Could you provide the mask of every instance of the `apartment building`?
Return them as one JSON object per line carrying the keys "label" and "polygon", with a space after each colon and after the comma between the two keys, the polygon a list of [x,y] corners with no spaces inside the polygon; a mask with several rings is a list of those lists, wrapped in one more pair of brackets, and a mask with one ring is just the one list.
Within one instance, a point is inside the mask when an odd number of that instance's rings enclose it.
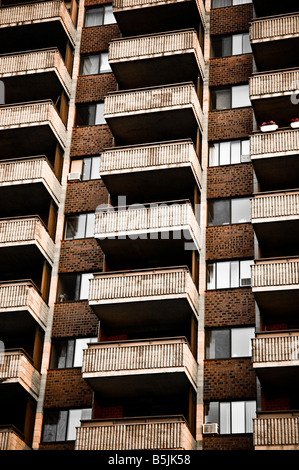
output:
{"label": "apartment building", "polygon": [[298,136],[296,108],[299,79],[295,45],[299,33],[294,1],[272,6],[258,0],[114,0],[28,1],[2,0],[0,10],[0,130],[1,134],[0,163],[0,400],[0,449],[69,450],[214,450],[295,449],[299,447],[297,402],[297,325],[295,320],[299,275],[296,249],[298,209],[297,172]]}

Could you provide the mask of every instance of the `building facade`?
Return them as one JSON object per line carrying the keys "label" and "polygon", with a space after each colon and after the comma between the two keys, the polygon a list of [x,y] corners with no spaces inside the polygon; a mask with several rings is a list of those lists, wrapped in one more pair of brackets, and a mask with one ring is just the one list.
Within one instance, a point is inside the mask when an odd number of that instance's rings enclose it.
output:
{"label": "building facade", "polygon": [[299,272],[297,251],[299,204],[297,183],[299,146],[297,125],[299,77],[295,45],[299,35],[297,14],[293,0],[277,6],[256,0],[115,0],[27,1],[2,0],[0,10],[0,130],[1,134],[0,189],[0,397],[0,449],[69,450],[218,450],[299,449],[299,430],[297,400],[298,335],[296,313]]}

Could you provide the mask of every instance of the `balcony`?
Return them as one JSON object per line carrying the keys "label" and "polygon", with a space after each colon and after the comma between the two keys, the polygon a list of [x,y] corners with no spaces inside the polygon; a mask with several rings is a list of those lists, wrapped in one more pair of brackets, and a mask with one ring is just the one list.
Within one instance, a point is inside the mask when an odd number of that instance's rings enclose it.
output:
{"label": "balcony", "polygon": [[273,332],[257,333],[255,339],[253,339],[253,367],[263,387],[272,390],[277,390],[281,389],[285,390],[299,385],[298,375],[299,359],[299,336],[298,331],[291,331],[287,332]]}
{"label": "balcony", "polygon": [[262,413],[262,411],[254,421],[254,442],[255,450],[299,450],[299,417],[298,412],[282,412]]}
{"label": "balcony", "polygon": [[8,451],[13,450],[11,451],[26,450],[30,450],[29,446],[24,442],[24,437],[20,435],[18,431],[12,426],[1,426],[0,429],[0,451]]}
{"label": "balcony", "polygon": [[164,85],[171,83],[185,82],[192,81],[196,86],[199,72],[203,78],[205,71],[205,64],[202,51],[200,47],[198,37],[195,30],[181,31],[122,39],[115,40],[110,43],[109,54],[109,62],[119,84],[121,89],[130,88],[137,88],[149,86]]}
{"label": "balcony", "polygon": [[21,43],[23,51],[30,50],[36,47],[49,47],[53,46],[53,38],[55,38],[55,43],[63,55],[65,51],[66,40],[74,46],[76,38],[76,30],[63,0],[59,0],[48,1],[1,7],[0,12],[0,54],[19,51]]}
{"label": "balcony", "polygon": [[23,390],[30,394],[34,399],[38,398],[40,383],[40,373],[34,367],[25,352],[21,350],[9,350],[2,353],[1,351],[0,364],[0,395],[3,400],[6,394],[14,393],[15,390],[21,386]]}
{"label": "balcony", "polygon": [[47,327],[48,307],[42,298],[40,293],[34,284],[30,281],[14,281],[9,282],[0,282],[0,314],[1,338],[5,343],[5,339],[18,334],[26,335],[30,331],[36,330],[36,323],[43,329]]}
{"label": "balcony", "polygon": [[250,29],[251,45],[257,67],[259,71],[271,70],[289,68],[295,67],[299,66],[299,62],[295,51],[298,50],[299,42],[299,13],[294,13],[290,14],[253,19]]}
{"label": "balcony", "polygon": [[89,296],[89,303],[100,320],[104,322],[107,330],[115,332],[131,331],[136,333],[146,330],[148,334],[153,331],[168,331],[170,326],[180,328],[182,332],[192,316],[198,317],[199,299],[198,293],[187,267],[174,267],[162,269],[100,273],[91,280]]}
{"label": "balcony", "polygon": [[95,217],[95,236],[102,249],[111,262],[126,262],[133,258],[137,257],[141,264],[141,260],[167,258],[175,255],[179,256],[187,250],[200,250],[200,229],[194,213],[193,207],[189,201],[171,201],[144,205],[134,205],[126,207],[117,207],[115,211],[112,207],[97,213]]}
{"label": "balcony", "polygon": [[123,36],[129,36],[143,34],[147,34],[194,27],[193,28],[197,29],[200,21],[205,25],[205,10],[203,0],[118,0],[114,0],[113,5],[113,12]]}
{"label": "balcony", "polygon": [[27,156],[34,154],[53,154],[58,143],[64,148],[66,144],[66,129],[52,101],[46,101],[18,104],[10,106],[4,105],[0,106],[0,125],[1,141],[0,158],[20,157],[20,155]]}
{"label": "balcony", "polygon": [[102,398],[117,399],[132,398],[138,400],[138,397],[148,395],[157,399],[162,396],[168,396],[174,393],[184,393],[188,388],[190,384],[197,390],[197,364],[188,344],[186,338],[165,338],[145,340],[127,341],[108,343],[90,344],[84,355],[82,371],[83,377],[94,390],[100,392]]}
{"label": "balcony", "polygon": [[287,192],[277,192],[256,194],[252,200],[252,221],[259,245],[264,257],[290,255],[294,255],[298,253],[299,221],[299,191],[289,191]]}
{"label": "balcony", "polygon": [[278,3],[272,2],[270,4],[266,4],[263,0],[253,0],[253,4],[255,8],[256,14],[259,17],[277,15],[295,12],[298,8],[297,0],[287,0]]}
{"label": "balcony", "polygon": [[69,97],[71,89],[71,77],[57,48],[34,51],[24,52],[16,54],[8,54],[0,56],[0,78],[5,86],[5,103],[17,103],[29,101],[36,101],[51,97],[55,102],[63,89]]}
{"label": "balcony", "polygon": [[201,127],[202,119],[202,111],[194,85],[191,83],[126,91],[109,93],[105,99],[105,118],[117,142],[117,145],[126,145],[171,140],[191,138],[196,141],[198,127]]}
{"label": "balcony", "polygon": [[101,164],[101,177],[112,197],[124,193],[129,200],[134,201],[138,200],[142,202],[143,193],[146,194],[147,201],[167,200],[169,195],[178,200],[186,198],[191,199],[193,195],[195,185],[201,188],[201,166],[193,144],[191,140],[183,141],[163,142],[156,144],[146,144],[142,146],[120,147],[108,149],[102,153]]}
{"label": "balcony", "polygon": [[38,156],[24,159],[0,161],[0,213],[4,216],[14,213],[22,207],[26,214],[32,212],[38,214],[43,211],[45,207],[49,207],[51,199],[58,205],[60,201],[61,190],[61,186],[54,173],[52,166],[45,156]]}
{"label": "balcony", "polygon": [[252,268],[252,290],[260,310],[264,317],[268,317],[273,320],[286,322],[294,317],[298,310],[299,294],[299,258],[295,258],[282,259],[256,260]]}
{"label": "balcony", "polygon": [[299,129],[291,129],[289,128],[267,133],[258,132],[253,134],[250,138],[251,160],[262,191],[281,189],[298,188],[299,161],[298,157],[299,153]]}
{"label": "balcony", "polygon": [[135,418],[104,421],[85,421],[78,429],[75,450],[196,450],[196,443],[184,418],[179,416],[178,417],[144,418]]}
{"label": "balcony", "polygon": [[250,79],[250,97],[257,121],[260,124],[265,121],[276,120],[280,127],[285,127],[289,126],[292,118],[297,117],[294,106],[297,102],[297,96],[299,84],[299,69],[293,69],[289,70],[283,70],[272,72],[254,74]]}

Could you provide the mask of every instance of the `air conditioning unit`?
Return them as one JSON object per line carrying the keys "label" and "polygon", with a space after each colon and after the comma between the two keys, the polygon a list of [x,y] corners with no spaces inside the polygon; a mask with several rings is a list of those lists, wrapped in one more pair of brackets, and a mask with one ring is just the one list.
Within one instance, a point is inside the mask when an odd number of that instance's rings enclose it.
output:
{"label": "air conditioning unit", "polygon": [[81,180],[81,174],[79,173],[69,173],[68,176],[68,180],[70,181],[77,180]]}
{"label": "air conditioning unit", "polygon": [[210,423],[206,424],[203,424],[202,434],[219,434],[219,424],[217,423]]}
{"label": "air conditioning unit", "polygon": [[251,156],[249,155],[243,154],[245,155],[241,155],[241,163],[250,162],[251,160]]}
{"label": "air conditioning unit", "polygon": [[243,278],[245,279],[241,279],[241,286],[251,286],[251,278]]}

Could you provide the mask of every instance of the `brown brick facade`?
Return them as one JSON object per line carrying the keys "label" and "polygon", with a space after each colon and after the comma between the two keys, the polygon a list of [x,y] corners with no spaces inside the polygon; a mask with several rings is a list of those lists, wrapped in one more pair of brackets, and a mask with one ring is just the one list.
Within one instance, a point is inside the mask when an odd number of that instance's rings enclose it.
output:
{"label": "brown brick facade", "polygon": [[248,107],[243,108],[236,108],[225,110],[217,110],[209,112],[209,117],[208,140],[210,141],[231,140],[229,139],[248,138],[248,134],[251,134],[253,127],[253,115],[252,108]]}
{"label": "brown brick facade", "polygon": [[254,232],[251,224],[245,223],[247,224],[242,224],[208,227],[206,233],[206,260],[230,259],[234,258],[236,259],[246,257],[253,258],[254,254]]}
{"label": "brown brick facade", "polygon": [[88,301],[82,300],[83,301],[66,302],[56,303],[54,309],[54,314],[52,332],[52,338],[74,337],[78,336],[85,337],[96,337],[98,333],[99,320],[88,303]]}
{"label": "brown brick facade", "polygon": [[253,17],[253,6],[249,3],[250,4],[239,5],[230,7],[226,7],[214,9],[211,10],[210,21],[210,32],[211,36],[216,35],[222,35],[240,32],[244,32],[249,31],[249,24]]}
{"label": "brown brick facade", "polygon": [[240,55],[220,58],[215,58],[210,60],[209,78],[209,83],[210,87],[214,87],[221,86],[230,85],[247,82],[253,70],[253,60],[251,54],[246,54]]}
{"label": "brown brick facade", "polygon": [[102,125],[77,127],[73,129],[71,149],[71,157],[83,156],[88,155],[96,155],[101,153],[106,147],[111,147],[113,142],[113,138],[110,130],[106,124]]}
{"label": "brown brick facade", "polygon": [[203,450],[218,451],[230,451],[230,450],[234,451],[249,450],[253,450],[253,438],[251,434],[247,435],[245,434],[243,435],[231,435],[221,436],[205,437],[203,445]]}
{"label": "brown brick facade", "polygon": [[60,273],[83,272],[98,272],[103,270],[103,262],[104,256],[102,251],[99,246],[98,242],[93,238],[86,238],[88,239],[83,239],[63,241],[61,247],[59,271]]}
{"label": "brown brick facade", "polygon": [[82,373],[81,368],[71,368],[67,369],[61,369],[49,370],[47,376],[47,384],[44,404],[45,408],[88,408],[92,406],[92,391],[88,384],[82,377]]}
{"label": "brown brick facade", "polygon": [[97,26],[90,27],[82,29],[81,50],[80,50],[81,54],[86,54],[103,51],[108,51],[109,43],[114,39],[120,37],[119,27],[115,24],[109,24],[111,25]]}
{"label": "brown brick facade", "polygon": [[207,195],[208,199],[225,198],[244,196],[250,196],[253,192],[253,169],[251,163],[244,163],[244,164],[221,166],[208,168],[207,181],[208,193]]}
{"label": "brown brick facade", "polygon": [[97,101],[103,101],[105,96],[110,92],[115,91],[117,87],[117,83],[115,79],[113,74],[109,73],[102,73],[104,74],[96,75],[82,76],[78,78],[77,86],[76,101],[77,103]]}

